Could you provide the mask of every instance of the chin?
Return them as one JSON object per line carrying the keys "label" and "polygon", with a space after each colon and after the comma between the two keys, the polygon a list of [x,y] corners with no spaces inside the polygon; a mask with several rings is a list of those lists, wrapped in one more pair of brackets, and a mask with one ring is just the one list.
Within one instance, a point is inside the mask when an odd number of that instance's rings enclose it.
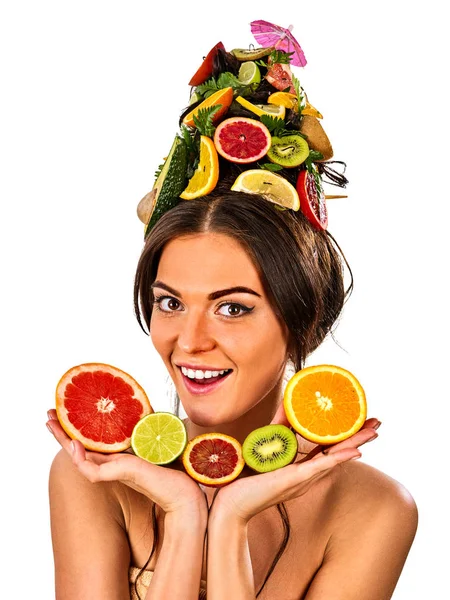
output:
{"label": "chin", "polygon": [[234,419],[227,418],[225,415],[218,415],[217,412],[210,412],[206,409],[198,410],[199,409],[185,408],[183,404],[184,410],[190,422],[200,427],[207,428],[216,428],[221,425],[234,421]]}

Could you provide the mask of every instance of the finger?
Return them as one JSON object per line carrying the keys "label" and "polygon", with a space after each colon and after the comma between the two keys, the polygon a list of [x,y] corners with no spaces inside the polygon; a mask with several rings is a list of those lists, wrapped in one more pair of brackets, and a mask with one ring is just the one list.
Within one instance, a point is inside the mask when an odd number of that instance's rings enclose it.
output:
{"label": "finger", "polygon": [[315,458],[304,463],[298,463],[298,467],[306,477],[308,479],[317,475],[325,472],[333,468],[339,464],[355,459],[359,459],[362,455],[360,451],[356,448],[344,448],[332,453],[325,454],[323,453],[318,454]]}
{"label": "finger", "polygon": [[286,416],[284,405],[283,401],[281,401],[275,414],[270,424],[281,424],[286,426],[290,428],[291,426]]}
{"label": "finger", "polygon": [[61,426],[58,420],[50,419],[46,424],[49,430],[53,435],[60,445],[71,455],[71,450],[70,445],[71,439],[66,433]]}
{"label": "finger", "polygon": [[381,423],[377,418],[371,418],[366,420],[362,427],[362,429],[369,428],[377,429],[380,427]]}
{"label": "finger", "polygon": [[326,454],[332,454],[344,449],[351,448],[357,448],[369,442],[374,440],[378,437],[378,433],[372,428],[365,428],[362,429],[352,436],[341,442],[340,442],[322,450]]}
{"label": "finger", "polygon": [[47,415],[49,420],[58,420],[57,413],[55,409],[49,409],[47,413]]}

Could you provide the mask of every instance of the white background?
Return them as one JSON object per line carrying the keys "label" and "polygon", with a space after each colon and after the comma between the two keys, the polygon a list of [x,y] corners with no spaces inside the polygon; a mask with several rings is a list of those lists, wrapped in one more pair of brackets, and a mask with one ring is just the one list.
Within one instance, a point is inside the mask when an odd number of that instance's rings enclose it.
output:
{"label": "white background", "polygon": [[128,371],[144,386],[156,410],[165,409],[165,374],[147,336],[139,328],[133,316],[132,295],[134,270],[143,242],[143,228],[135,213],[138,201],[152,188],[154,171],[167,154],[189,95],[188,81],[211,46],[221,40],[228,50],[252,44],[249,21],[262,18],[287,27],[292,22],[309,64],[295,71],[313,104],[324,114],[323,124],[333,144],[336,158],[348,162],[349,199],[329,201],[329,229],[341,245],[354,271],[355,287],[335,336],[340,346],[330,339],[309,361],[338,363],[354,372],[366,389],[371,414],[383,420],[379,440],[364,448],[363,459],[403,483],[416,499],[420,514],[419,531],[393,598],[403,600],[442,597],[447,588],[448,498],[443,488],[448,472],[449,391],[448,386],[448,226],[448,96],[444,92],[449,60],[443,2],[386,1],[368,2],[186,2],[177,10],[172,2],[160,2],[156,12],[149,1],[18,1],[3,2],[0,15],[1,96],[1,308],[3,457],[2,462],[2,536],[6,559],[2,565],[12,586],[46,598],[53,597],[53,569],[47,498],[48,469],[58,446],[45,428],[46,410],[53,406],[56,382],[69,367],[84,362],[107,362]]}

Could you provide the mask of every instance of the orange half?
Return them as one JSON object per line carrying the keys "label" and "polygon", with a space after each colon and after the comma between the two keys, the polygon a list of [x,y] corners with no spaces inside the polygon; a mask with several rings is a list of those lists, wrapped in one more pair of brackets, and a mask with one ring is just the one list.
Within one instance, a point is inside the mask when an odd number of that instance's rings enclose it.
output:
{"label": "orange half", "polygon": [[284,406],[287,418],[291,425],[301,436],[310,441],[320,444],[333,444],[348,438],[359,430],[365,422],[367,415],[367,406],[365,393],[361,385],[354,375],[341,367],[330,365],[318,365],[305,368],[298,372],[289,380],[284,393]]}
{"label": "orange half", "polygon": [[206,195],[212,191],[216,187],[219,176],[219,167],[218,154],[214,144],[213,140],[206,136],[202,135],[200,139],[200,154],[198,167],[189,181],[185,190],[180,195],[180,199],[189,200]]}

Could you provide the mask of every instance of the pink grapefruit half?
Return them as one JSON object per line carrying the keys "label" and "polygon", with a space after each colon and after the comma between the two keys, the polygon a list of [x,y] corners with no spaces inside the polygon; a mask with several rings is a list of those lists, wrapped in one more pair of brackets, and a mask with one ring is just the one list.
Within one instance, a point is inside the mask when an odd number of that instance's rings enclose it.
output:
{"label": "pink grapefruit half", "polygon": [[131,435],[134,427],[139,420],[146,415],[154,412],[144,390],[129,374],[111,365],[99,363],[88,363],[73,367],[66,372],[57,384],[56,393],[56,409],[59,422],[70,438],[79,440],[86,449],[106,453],[121,452],[131,447]]}
{"label": "pink grapefruit half", "polygon": [[231,162],[240,163],[249,163],[257,161],[265,155],[271,146],[271,136],[269,131],[265,125],[259,121],[253,119],[241,117],[232,117],[221,122],[216,129],[214,136],[214,143],[219,154]]}

